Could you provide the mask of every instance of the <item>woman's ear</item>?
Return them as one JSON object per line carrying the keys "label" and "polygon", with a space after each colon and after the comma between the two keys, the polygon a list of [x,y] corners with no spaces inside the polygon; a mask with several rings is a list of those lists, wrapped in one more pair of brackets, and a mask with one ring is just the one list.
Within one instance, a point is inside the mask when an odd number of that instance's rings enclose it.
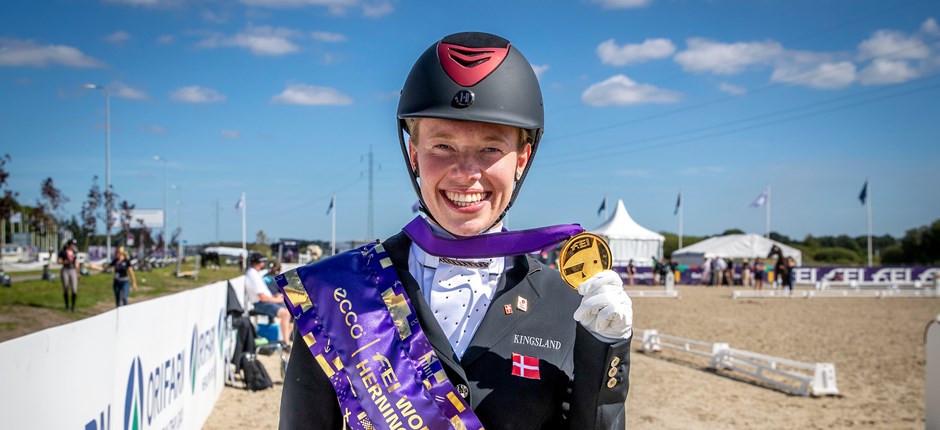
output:
{"label": "woman's ear", "polygon": [[409,152],[409,159],[410,165],[415,177],[419,177],[419,169],[417,159],[417,151],[413,141],[410,137],[408,146]]}

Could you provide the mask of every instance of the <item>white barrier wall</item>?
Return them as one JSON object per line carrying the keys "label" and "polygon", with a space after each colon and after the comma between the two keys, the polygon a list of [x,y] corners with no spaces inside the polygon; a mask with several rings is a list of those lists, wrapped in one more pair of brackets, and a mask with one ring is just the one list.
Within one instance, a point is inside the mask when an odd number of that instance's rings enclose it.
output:
{"label": "white barrier wall", "polygon": [[209,415],[224,385],[225,358],[223,354],[228,342],[225,314],[227,288],[225,280],[199,288],[134,304],[79,321],[0,343],[0,402],[5,428],[33,428],[102,430],[199,429]]}
{"label": "white barrier wall", "polygon": [[925,335],[926,351],[925,350],[926,370],[926,391],[925,395],[926,407],[926,429],[931,430],[940,429],[940,313],[936,318],[928,324]]}

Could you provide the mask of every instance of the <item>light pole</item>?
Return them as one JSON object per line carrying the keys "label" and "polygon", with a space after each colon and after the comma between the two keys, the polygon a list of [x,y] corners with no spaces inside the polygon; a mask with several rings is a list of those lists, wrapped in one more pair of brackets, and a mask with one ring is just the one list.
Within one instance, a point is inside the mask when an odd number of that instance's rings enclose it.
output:
{"label": "light pole", "polygon": [[179,231],[178,242],[178,247],[176,267],[176,272],[178,277],[181,270],[182,259],[184,258],[184,249],[182,244],[183,220],[182,209],[183,207],[181,197],[181,187],[177,185],[172,185],[171,188],[176,189],[178,193],[177,205],[178,207],[178,227]]}
{"label": "light pole", "polygon": [[167,214],[166,216],[167,208],[167,160],[160,156],[154,156],[153,159],[159,161],[163,161],[164,178],[163,191],[163,238],[163,258],[166,258],[168,247],[167,243],[168,239],[167,234]]}
{"label": "light pole", "polygon": [[112,197],[110,179],[110,98],[107,86],[89,83],[84,85],[84,88],[89,90],[98,89],[103,90],[106,101],[106,190],[105,194],[106,200],[106,240],[107,252],[106,259],[110,262],[111,254],[111,234],[112,212]]}

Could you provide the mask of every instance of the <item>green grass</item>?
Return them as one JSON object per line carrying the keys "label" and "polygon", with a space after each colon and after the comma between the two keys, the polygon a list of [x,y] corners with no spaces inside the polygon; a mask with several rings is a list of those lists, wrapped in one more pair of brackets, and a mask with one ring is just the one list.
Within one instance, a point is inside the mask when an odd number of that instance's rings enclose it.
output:
{"label": "green grass", "polygon": [[[221,280],[230,279],[240,275],[241,271],[236,267],[224,267],[218,271],[200,270],[198,280],[189,277],[179,278],[173,276],[174,266],[136,273],[138,290],[129,292],[134,302],[198,287]],[[15,305],[63,311],[65,307],[61,283],[58,279],[54,281],[35,280],[15,282],[11,288],[0,287],[0,307]],[[114,298],[112,286],[113,276],[109,273],[98,273],[80,278],[77,299],[76,310],[83,313],[75,318],[96,314],[92,311],[101,303],[110,304],[105,310],[113,308]],[[189,263],[182,268],[183,273],[194,268]],[[5,329],[0,325],[0,330]]]}

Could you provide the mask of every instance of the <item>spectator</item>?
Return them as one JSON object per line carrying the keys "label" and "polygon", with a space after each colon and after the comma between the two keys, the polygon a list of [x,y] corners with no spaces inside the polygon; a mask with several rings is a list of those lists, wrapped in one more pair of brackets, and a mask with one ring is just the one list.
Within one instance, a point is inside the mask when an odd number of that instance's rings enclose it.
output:
{"label": "spectator", "polygon": [[715,257],[713,261],[713,269],[715,281],[714,286],[720,286],[724,284],[724,278],[727,267],[727,262],[723,258],[719,257]]}
{"label": "spectator", "polygon": [[[75,313],[75,308],[77,297],[79,275],[77,265],[77,247],[78,243],[76,239],[69,239],[58,256],[58,263],[62,265],[60,275],[63,288],[63,295],[65,303],[65,309]],[[71,292],[71,304],[69,300],[69,292]]]}
{"label": "spectator", "polygon": [[754,268],[754,282],[756,290],[761,290],[763,282],[765,271],[765,264],[761,257],[757,257],[755,261]]}
{"label": "spectator", "polygon": [[745,259],[742,264],[741,271],[742,286],[747,287],[751,287],[752,285],[751,268],[751,264],[749,259]]}
{"label": "spectator", "polygon": [[249,256],[248,267],[245,275],[246,295],[256,312],[266,315],[272,318],[278,317],[282,338],[289,348],[292,341],[290,336],[292,328],[292,322],[290,314],[283,302],[283,297],[281,293],[272,295],[264,281],[261,272],[267,263],[267,258],[258,253],[253,253]]}
{"label": "spectator", "polygon": [[628,285],[633,286],[634,284],[634,280],[636,272],[636,268],[633,259],[630,259],[627,266],[627,281]]}
{"label": "spectator", "polygon": [[138,289],[133,267],[124,246],[119,246],[115,252],[115,258],[110,264],[114,271],[113,288],[116,306],[127,305],[128,299],[129,285],[136,291]]}
{"label": "spectator", "polygon": [[700,285],[705,285],[706,287],[711,286],[713,281],[712,278],[713,274],[712,269],[712,260],[710,257],[706,257],[702,265],[702,277],[700,281]]}
{"label": "spectator", "polygon": [[265,283],[272,295],[279,293],[280,291],[276,284],[275,280],[275,276],[281,273],[281,263],[276,261],[269,264],[268,272],[264,274],[263,279]]}
{"label": "spectator", "polygon": [[793,291],[793,270],[796,266],[794,258],[791,256],[787,256],[785,260],[786,269],[784,279],[784,285],[788,291]]}
{"label": "spectator", "polygon": [[660,280],[660,276],[661,264],[659,260],[655,256],[651,256],[652,264],[652,277],[651,286],[655,286],[659,284]]}
{"label": "spectator", "polygon": [[726,282],[729,287],[733,287],[735,283],[734,278],[735,269],[734,268],[734,263],[733,259],[729,258],[726,261],[725,278]]}

